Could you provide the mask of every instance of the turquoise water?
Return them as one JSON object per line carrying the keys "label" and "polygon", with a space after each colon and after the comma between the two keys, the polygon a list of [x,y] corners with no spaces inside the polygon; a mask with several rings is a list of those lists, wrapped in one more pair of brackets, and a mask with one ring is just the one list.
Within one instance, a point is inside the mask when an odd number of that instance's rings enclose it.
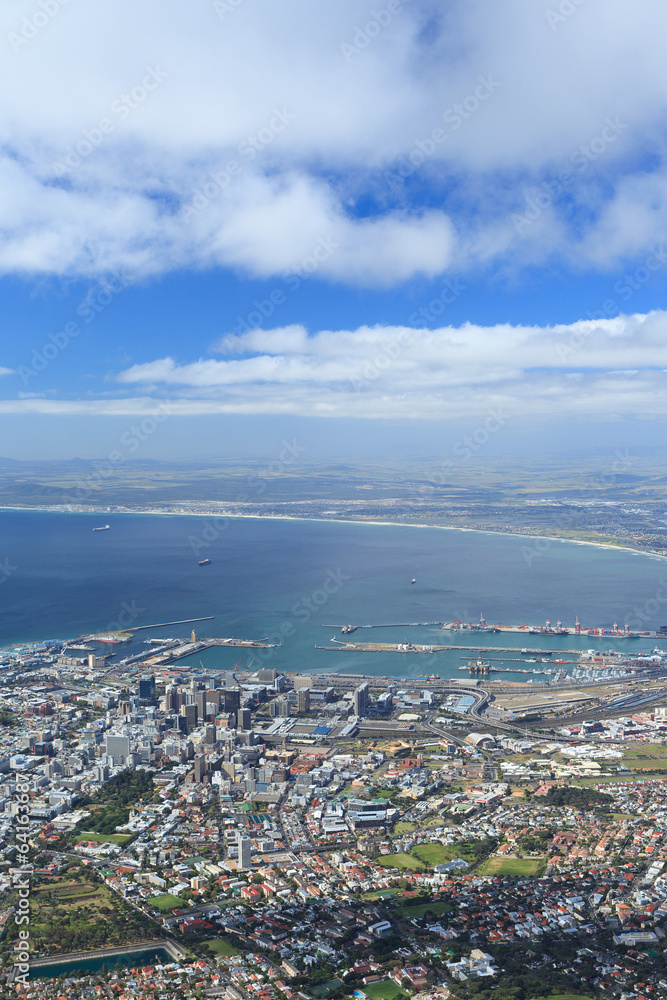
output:
{"label": "turquoise water", "polygon": [[[342,624],[478,620],[481,613],[490,624],[542,623],[548,618],[573,625],[576,614],[585,626],[609,626],[629,620],[633,628],[655,628],[667,620],[660,597],[667,571],[664,560],[636,553],[556,541],[537,546],[534,539],[500,534],[393,525],[243,518],[221,519],[147,515],[103,515],[0,511],[0,563],[11,569],[0,585],[0,645],[47,638],[70,638],[84,632],[213,615],[216,620],[194,626],[201,635],[270,639],[275,650],[210,649],[191,661],[211,669],[267,665],[276,669],[408,675],[462,676],[456,669],[468,659],[467,650],[450,650],[430,656],[419,654],[327,652],[313,647],[330,644]],[[649,651],[656,642],[566,637],[549,639],[511,634],[474,636],[427,627],[362,630],[353,635],[358,640],[464,645],[473,650],[491,646],[530,647],[554,650],[597,648]],[[192,625],[180,625],[138,633],[133,645],[117,646],[118,658],[143,649],[142,640],[152,635],[188,636]],[[109,522],[111,531],[92,533],[92,527]],[[202,558],[212,559],[207,567],[197,565]],[[513,674],[510,679],[527,679],[527,675]]]}
{"label": "turquoise water", "polygon": [[96,958],[96,957],[32,968],[29,973],[29,979],[44,978],[57,978],[62,975],[73,976],[80,974],[92,974],[100,972],[104,965],[110,972],[117,966],[124,968],[161,964],[167,964],[173,961],[166,949],[157,949],[151,949],[123,954]]}

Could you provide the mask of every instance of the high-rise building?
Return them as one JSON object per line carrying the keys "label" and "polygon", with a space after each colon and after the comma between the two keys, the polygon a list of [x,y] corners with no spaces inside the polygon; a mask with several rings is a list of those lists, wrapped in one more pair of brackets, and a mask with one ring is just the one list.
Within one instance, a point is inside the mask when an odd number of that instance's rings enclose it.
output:
{"label": "high-rise building", "polygon": [[310,689],[307,687],[298,688],[298,713],[306,713],[310,711]]}
{"label": "high-rise building", "polygon": [[156,689],[155,676],[152,674],[141,675],[139,681],[139,700],[153,703],[155,702]]}
{"label": "high-rise building", "polygon": [[240,706],[240,691],[236,688],[225,688],[220,691],[221,699],[221,706],[225,712],[230,712],[237,711]]}
{"label": "high-rise building", "polygon": [[113,765],[124,764],[130,755],[130,737],[122,735],[109,733],[106,736],[106,754],[113,759]]}
{"label": "high-rise building", "polygon": [[354,711],[356,716],[361,717],[367,714],[369,694],[369,686],[368,682],[363,682],[354,692]]}
{"label": "high-rise building", "polygon": [[251,839],[246,837],[241,837],[238,843],[238,864],[239,868],[246,869],[251,867]]}
{"label": "high-rise building", "polygon": [[180,697],[176,687],[172,684],[167,687],[165,695],[165,709],[167,713],[178,712],[180,705]]}
{"label": "high-rise building", "polygon": [[248,708],[242,708],[237,713],[237,727],[242,730],[249,730],[251,727],[251,710]]}
{"label": "high-rise building", "polygon": [[221,700],[221,691],[210,686],[206,691],[206,704],[213,704],[215,707],[215,715],[220,708]]}
{"label": "high-rise building", "polygon": [[205,743],[208,745],[214,745],[216,742],[216,727],[214,723],[206,725],[205,734]]}
{"label": "high-rise building", "polygon": [[198,713],[197,706],[193,704],[189,704],[181,707],[181,713],[186,719],[189,731],[197,727],[198,721]]}
{"label": "high-rise building", "polygon": [[200,783],[206,771],[207,767],[206,757],[202,754],[195,757],[194,762],[194,772],[195,782]]}

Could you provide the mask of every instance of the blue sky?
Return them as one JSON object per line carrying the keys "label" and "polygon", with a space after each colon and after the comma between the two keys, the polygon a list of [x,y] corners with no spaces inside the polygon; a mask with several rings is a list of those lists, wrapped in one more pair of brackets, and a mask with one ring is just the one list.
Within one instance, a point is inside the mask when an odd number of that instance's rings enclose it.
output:
{"label": "blue sky", "polygon": [[7,2],[2,6],[0,244],[0,455],[37,458],[105,455],[137,420],[156,424],[134,457],[271,455],[287,433],[308,439],[311,456],[436,454],[496,413],[503,419],[493,447],[543,442],[555,448],[577,423],[581,442],[615,445],[661,439],[666,407],[667,179],[664,168],[667,67],[662,48],[667,11],[652,0],[505,0],[493,5],[476,0],[322,0],[204,0],[186,6],[176,0]]}

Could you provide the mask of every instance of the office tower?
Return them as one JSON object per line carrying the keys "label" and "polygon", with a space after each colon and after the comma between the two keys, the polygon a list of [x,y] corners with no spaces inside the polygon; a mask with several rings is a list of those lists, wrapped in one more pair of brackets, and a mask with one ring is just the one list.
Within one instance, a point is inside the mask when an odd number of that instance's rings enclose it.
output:
{"label": "office tower", "polygon": [[251,867],[251,839],[246,837],[241,837],[239,841],[238,852],[238,864],[241,869],[246,869]]}
{"label": "office tower", "polygon": [[248,730],[251,728],[251,710],[248,708],[243,708],[238,711],[237,716],[237,725],[239,729]]}
{"label": "office tower", "polygon": [[120,735],[108,733],[106,736],[106,754],[113,759],[113,765],[124,764],[130,755],[130,741],[129,736]]}
{"label": "office tower", "polygon": [[180,697],[176,687],[172,684],[166,689],[165,698],[165,710],[167,713],[178,712],[180,705]]}
{"label": "office tower", "polygon": [[354,691],[354,709],[355,715],[360,717],[367,715],[369,692],[369,686],[368,682],[364,682]]}
{"label": "office tower", "polygon": [[221,690],[221,706],[225,712],[230,712],[237,711],[240,706],[240,691],[235,688]]}
{"label": "office tower", "polygon": [[310,689],[306,687],[303,687],[298,690],[298,713],[306,713],[310,711]]}
{"label": "office tower", "polygon": [[181,715],[185,717],[187,721],[188,729],[189,730],[196,728],[198,721],[198,713],[197,706],[193,704],[181,706]]}
{"label": "office tower", "polygon": [[144,701],[152,703],[155,702],[156,689],[155,678],[156,677],[152,674],[141,675],[139,681],[139,695],[140,701]]}

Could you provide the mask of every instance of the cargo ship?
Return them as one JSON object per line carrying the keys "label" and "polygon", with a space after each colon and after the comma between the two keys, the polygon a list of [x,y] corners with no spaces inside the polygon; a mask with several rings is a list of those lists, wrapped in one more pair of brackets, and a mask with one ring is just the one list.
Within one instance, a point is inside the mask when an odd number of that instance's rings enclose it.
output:
{"label": "cargo ship", "polygon": [[549,657],[553,655],[552,651],[549,651],[537,649],[532,649],[522,648],[520,652],[522,656],[532,656],[530,655],[538,656]]}
{"label": "cargo ship", "polygon": [[107,525],[96,527],[91,530],[94,532],[98,532],[103,531],[110,530],[110,525],[107,524]]}
{"label": "cargo ship", "polygon": [[211,559],[207,558],[206,559],[200,560],[198,564],[199,566],[203,566],[211,564]]}

